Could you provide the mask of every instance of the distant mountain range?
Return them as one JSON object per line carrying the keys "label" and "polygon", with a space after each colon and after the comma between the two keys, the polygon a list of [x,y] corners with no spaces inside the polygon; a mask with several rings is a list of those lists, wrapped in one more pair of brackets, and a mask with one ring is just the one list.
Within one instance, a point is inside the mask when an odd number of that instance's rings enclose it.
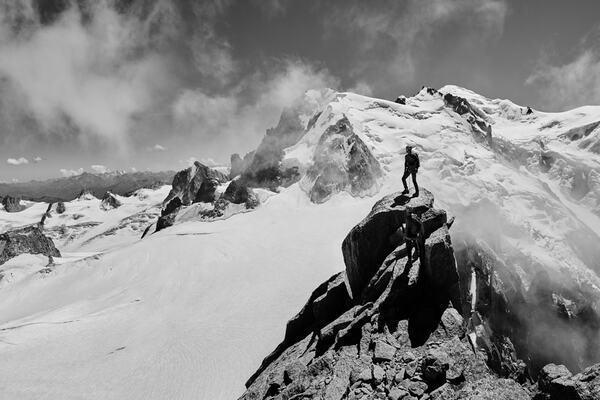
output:
{"label": "distant mountain range", "polygon": [[103,196],[107,191],[121,195],[127,195],[141,188],[150,188],[171,183],[174,175],[175,171],[153,172],[146,171],[133,173],[125,172],[113,172],[101,174],[96,174],[85,172],[76,176],[53,179],[42,181],[33,181],[20,183],[6,183],[0,184],[0,196],[18,196],[25,200],[49,202],[68,201],[77,198],[82,191],[87,191],[98,197]]}

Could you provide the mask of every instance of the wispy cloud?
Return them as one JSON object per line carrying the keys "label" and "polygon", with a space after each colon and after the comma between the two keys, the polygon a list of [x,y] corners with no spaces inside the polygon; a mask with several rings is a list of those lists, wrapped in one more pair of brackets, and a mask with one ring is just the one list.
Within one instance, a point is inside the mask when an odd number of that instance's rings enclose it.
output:
{"label": "wispy cloud", "polygon": [[[164,60],[152,52],[140,51],[148,39],[141,35],[142,25],[140,21],[120,14],[108,6],[109,2],[89,3],[89,12],[84,19],[78,7],[73,6],[50,25],[43,25],[35,21],[26,26],[27,34],[15,34],[10,20],[3,19],[0,28],[2,35],[0,42],[0,76],[8,80],[23,102],[22,107],[39,124],[41,133],[52,133],[66,127],[84,142],[90,138],[114,144],[121,148],[126,148],[130,126],[135,115],[146,110],[150,106],[157,83],[165,79]],[[19,2],[15,2],[14,8],[18,7]]]}
{"label": "wispy cloud", "polygon": [[7,164],[16,166],[21,165],[28,164],[29,162],[29,160],[24,157],[21,157],[17,158],[9,158],[6,160]]}
{"label": "wispy cloud", "polygon": [[40,163],[39,162],[43,161],[43,159],[41,157],[37,156],[32,160],[36,163]]}
{"label": "wispy cloud", "polygon": [[405,84],[413,82],[419,63],[420,52],[432,41],[433,35],[454,24],[460,24],[460,30],[456,40],[473,40],[478,41],[501,35],[503,31],[508,8],[505,0],[459,0],[451,1],[441,0],[423,1],[419,0],[399,1],[385,1],[386,7],[373,7],[370,2],[356,1],[348,1],[343,9],[333,7],[323,20],[329,38],[341,34],[345,36],[354,32],[356,50],[355,57],[349,61],[354,65],[350,74],[356,81],[356,86],[365,92],[367,83],[373,90],[382,92],[391,82]]}
{"label": "wispy cloud", "polygon": [[542,104],[552,109],[557,110],[589,104],[600,104],[600,52],[588,48],[583,50],[570,62],[560,65],[553,65],[542,57],[540,64],[532,74],[527,78],[526,83],[540,92]]}
{"label": "wispy cloud", "polygon": [[204,138],[203,142],[208,146],[218,137],[219,147],[234,149],[242,143],[256,143],[264,134],[265,130],[276,123],[283,107],[291,106],[306,90],[330,87],[336,89],[339,85],[338,79],[331,75],[328,70],[319,68],[303,60],[292,59],[278,62],[268,73],[257,75],[232,88],[229,92],[219,95],[211,95],[202,90],[184,90],[172,107],[173,118],[179,129],[189,132],[193,132],[195,136]]}

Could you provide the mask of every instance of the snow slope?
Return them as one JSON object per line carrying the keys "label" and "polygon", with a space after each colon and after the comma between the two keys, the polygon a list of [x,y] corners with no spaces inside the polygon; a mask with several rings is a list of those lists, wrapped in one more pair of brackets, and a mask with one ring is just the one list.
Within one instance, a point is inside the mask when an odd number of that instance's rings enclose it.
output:
{"label": "snow slope", "polygon": [[[385,171],[376,197],[354,198],[342,192],[320,206],[309,202],[300,182],[264,200],[259,209],[209,223],[195,219],[194,205],[180,214],[176,225],[139,241],[139,221],[133,215],[158,212],[156,205],[167,195],[168,187],[141,198],[119,198],[125,205],[115,210],[101,211],[97,200],[77,200],[67,204],[67,216],[47,220],[51,232],[65,220],[74,234],[72,240],[58,234],[58,248],[73,258],[59,261],[51,273],[25,275],[0,289],[0,393],[3,398],[47,399],[231,399],[242,393],[244,382],[281,339],[287,320],[300,308],[316,285],[343,268],[340,244],[351,227],[363,218],[377,198],[400,188],[405,144],[412,143],[421,157],[420,183],[434,193],[437,204],[457,216],[453,237],[468,232],[486,240],[496,252],[509,259],[526,280],[539,270],[568,271],[568,277],[598,286],[600,221],[600,157],[596,144],[600,131],[593,125],[600,120],[600,107],[586,107],[562,113],[524,114],[524,109],[506,100],[488,99],[464,89],[449,85],[439,90],[466,98],[493,127],[492,147],[473,130],[467,119],[446,106],[441,96],[423,90],[404,105],[349,93],[326,92],[326,99],[310,102],[318,118],[297,144],[285,150],[284,163],[308,169],[321,134],[345,115]],[[0,229],[38,221],[47,207],[37,203],[19,214],[0,213]],[[10,268],[36,269],[35,259],[11,260]],[[76,229],[78,223],[91,223],[89,228]]]}

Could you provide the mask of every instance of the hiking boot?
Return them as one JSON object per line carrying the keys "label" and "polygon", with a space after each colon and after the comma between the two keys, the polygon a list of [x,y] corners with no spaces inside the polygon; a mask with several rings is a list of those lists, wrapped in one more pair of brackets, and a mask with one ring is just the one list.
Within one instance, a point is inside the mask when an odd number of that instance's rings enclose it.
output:
{"label": "hiking boot", "polygon": [[408,191],[410,190],[406,189],[401,193],[403,194],[407,194],[410,192]]}
{"label": "hiking boot", "polygon": [[418,191],[414,193],[412,197],[414,198],[419,197],[419,192]]}

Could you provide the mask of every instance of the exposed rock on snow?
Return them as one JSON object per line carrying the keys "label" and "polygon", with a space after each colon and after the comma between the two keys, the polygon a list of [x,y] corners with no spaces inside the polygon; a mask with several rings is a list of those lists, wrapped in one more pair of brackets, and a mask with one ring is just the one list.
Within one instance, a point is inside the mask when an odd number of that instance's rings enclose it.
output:
{"label": "exposed rock on snow", "polygon": [[331,195],[345,190],[356,196],[363,196],[375,193],[378,189],[377,179],[383,175],[379,163],[362,140],[353,132],[353,128],[348,119],[344,117],[331,126],[323,133],[315,150],[312,166],[308,170],[302,185],[309,195],[312,202],[319,203],[326,201]]}
{"label": "exposed rock on snow", "polygon": [[64,202],[60,201],[62,202],[58,202],[56,206],[56,213],[58,214],[62,214],[66,211],[66,207]]}
{"label": "exposed rock on snow", "polygon": [[163,202],[164,207],[177,196],[180,200],[182,205],[189,205],[193,203],[204,181],[209,180],[213,180],[219,183],[225,183],[229,178],[221,172],[210,168],[197,161],[190,167],[177,173],[173,179],[172,188],[170,192]]}
{"label": "exposed rock on snow", "polygon": [[119,201],[115,195],[109,192],[106,192],[101,200],[100,208],[106,211],[107,210],[113,209],[117,208],[121,206],[121,202]]}
{"label": "exposed rock on snow", "polygon": [[45,236],[37,225],[35,225],[9,231],[5,233],[0,234],[0,265],[4,263],[8,260],[21,254],[43,254],[50,257],[60,257],[61,255],[54,245],[53,240]]}
{"label": "exposed rock on snow", "polygon": [[256,208],[259,204],[259,200],[255,192],[245,184],[245,182],[240,179],[235,179],[237,180],[232,180],[223,194],[221,198],[235,204],[245,204],[247,209]]}
{"label": "exposed rock on snow", "polygon": [[5,196],[2,200],[2,205],[4,206],[4,210],[7,212],[14,213],[22,211],[25,209],[25,206],[21,204],[21,199],[18,197],[9,196]]}

